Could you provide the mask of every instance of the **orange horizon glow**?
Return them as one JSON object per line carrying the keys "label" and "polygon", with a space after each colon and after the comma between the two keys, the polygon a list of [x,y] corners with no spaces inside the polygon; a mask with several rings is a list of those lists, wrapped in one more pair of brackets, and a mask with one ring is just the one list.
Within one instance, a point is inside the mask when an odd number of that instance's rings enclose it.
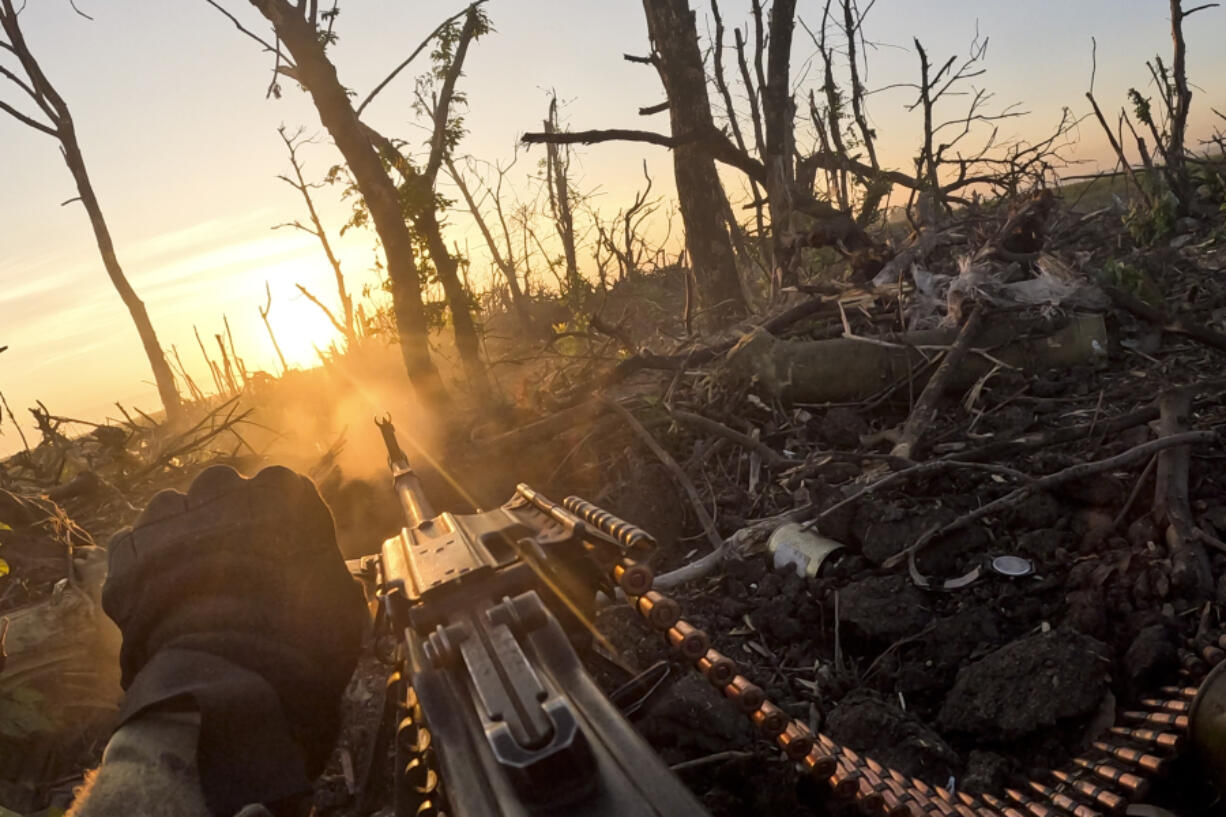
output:
{"label": "orange horizon glow", "polygon": [[[276,125],[320,133],[317,113],[301,90],[286,83],[281,100],[264,99],[270,65],[265,55],[204,3],[143,8],[137,26],[130,16],[95,7],[91,23],[54,4],[31,4],[21,17],[30,43],[73,111],[83,151],[126,274],[147,307],[163,348],[174,347],[197,385],[210,392],[212,382],[192,330],[197,326],[211,356],[225,315],[248,370],[281,371],[259,313],[267,280],[274,298],[270,318],[288,365],[309,369],[338,335],[322,313],[294,289],[300,282],[331,307],[338,304],[332,272],[313,237],[271,226],[304,216],[298,195],[274,177],[288,166]],[[114,401],[157,408],[149,369],[130,319],[102,269],[89,225],[79,204],[58,205],[76,194],[52,140],[0,116],[7,158],[0,195],[0,293],[7,321],[0,339],[0,386],[19,418],[39,398],[55,412],[94,420],[115,414]],[[919,35],[935,61],[964,52],[976,29],[993,39],[982,81],[1002,105],[1019,100],[1032,116],[1003,124],[1001,136],[1041,137],[1066,105],[1084,114],[1091,33],[1099,39],[1096,95],[1111,119],[1133,84],[1150,94],[1143,60],[1170,49],[1162,4],[1089,0],[1076,4],[982,4],[967,0],[933,0],[920,6],[906,0],[880,0],[865,25],[874,41],[867,80],[874,87],[915,80],[910,35]],[[663,98],[658,79],[650,68],[624,63],[621,53],[643,53],[647,40],[641,14],[593,0],[562,8],[534,0],[503,6],[489,6],[496,31],[473,46],[462,83],[470,101],[460,153],[506,164],[519,132],[538,129],[550,88],[562,98],[562,119],[573,129],[621,126],[667,131],[667,116],[639,117],[636,110]],[[420,40],[451,9],[356,6],[341,16],[335,59],[343,82],[362,95],[402,57],[403,42]],[[578,149],[572,161],[573,182],[607,218],[634,198],[646,158],[655,194],[671,196],[674,184],[667,150],[643,145],[607,144]],[[1226,90],[1213,85],[1226,60],[1217,44],[1226,28],[1226,14],[1213,10],[1198,15],[1188,33],[1190,77],[1196,82],[1191,133],[1204,136]],[[357,230],[337,235],[350,210],[335,188],[322,188],[315,197],[357,302],[365,286],[378,290],[373,235]],[[898,89],[868,99],[883,165],[911,172],[918,114],[903,111],[914,91]],[[384,132],[405,137],[416,151],[425,134],[410,110],[412,82],[391,85],[366,115]],[[490,267],[481,237],[446,180],[443,192],[458,203],[447,215],[447,241],[471,252],[473,280],[480,284]],[[1111,161],[1096,121],[1082,124],[1072,156],[1091,162],[1070,172],[1086,172]],[[542,149],[521,153],[507,186],[528,199]],[[814,83],[811,45],[798,27],[794,76],[797,85]],[[338,157],[330,144],[304,150],[307,178],[318,179]],[[748,3],[721,3],[729,27],[745,20]],[[724,175],[732,198],[744,196],[744,180],[732,171]],[[704,44],[711,29],[707,7],[694,3]],[[802,5],[799,14],[812,27],[815,11]],[[551,284],[538,255],[536,279]],[[670,241],[679,244],[682,224],[675,220]],[[13,440],[0,424],[0,450]],[[650,229],[659,237],[667,229],[659,220]],[[589,270],[589,248],[580,257]]]}

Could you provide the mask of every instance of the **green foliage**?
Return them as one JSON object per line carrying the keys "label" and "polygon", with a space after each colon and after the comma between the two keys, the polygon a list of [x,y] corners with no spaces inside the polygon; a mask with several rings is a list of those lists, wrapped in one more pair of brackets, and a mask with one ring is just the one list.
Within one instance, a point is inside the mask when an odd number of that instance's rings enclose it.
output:
{"label": "green foliage", "polygon": [[1190,176],[1191,183],[1194,188],[1207,194],[1206,198],[1208,202],[1218,204],[1221,212],[1226,215],[1226,167],[1219,163],[1207,163],[1191,165]]}
{"label": "green foliage", "polygon": [[1127,95],[1134,108],[1134,113],[1137,119],[1148,126],[1154,126],[1151,107],[1150,99],[1142,96],[1138,90],[1134,88],[1130,88]]}
{"label": "green foliage", "polygon": [[587,346],[580,335],[590,334],[589,316],[585,313],[572,311],[572,317],[567,321],[556,323],[551,327],[556,336],[560,336],[552,343],[552,350],[564,356],[575,356],[585,354],[587,350]]}
{"label": "green foliage", "polygon": [[317,28],[316,36],[320,43],[326,48],[338,42],[338,37],[334,31],[334,26],[337,18],[340,12],[338,4],[334,4],[332,8],[321,12],[319,16],[322,24]]}
{"label": "green foliage", "polygon": [[1116,259],[1110,259],[1104,264],[1099,277],[1105,283],[1135,294],[1139,291],[1146,278],[1143,271],[1129,263]]}
{"label": "green foliage", "polygon": [[1134,203],[1124,217],[1122,222],[1136,244],[1140,246],[1152,246],[1168,239],[1174,234],[1178,215],[1178,203],[1174,195],[1167,191],[1158,194],[1154,199],[1153,205],[1147,206],[1142,202]]}
{"label": "green foliage", "polygon": [[1109,259],[1098,272],[1097,277],[1104,285],[1112,286],[1129,293],[1144,301],[1156,305],[1161,305],[1163,301],[1161,292],[1145,270],[1130,263],[1117,259]]}

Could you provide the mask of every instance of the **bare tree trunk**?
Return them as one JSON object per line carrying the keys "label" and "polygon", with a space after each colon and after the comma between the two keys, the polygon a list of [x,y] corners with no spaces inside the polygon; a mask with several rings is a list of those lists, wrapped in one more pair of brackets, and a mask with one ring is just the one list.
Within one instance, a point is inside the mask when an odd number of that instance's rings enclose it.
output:
{"label": "bare tree trunk", "polygon": [[[720,325],[747,314],[747,306],[741,290],[735,258],[724,215],[729,207],[711,155],[695,142],[676,145],[673,152],[675,180],[684,225],[691,272],[704,320],[710,325]],[[655,53],[652,59],[668,94],[671,128],[674,135],[715,132],[707,90],[705,69],[699,48],[694,16],[686,0],[642,0]]]}
{"label": "bare tree trunk", "polygon": [[[718,5],[718,0],[711,0],[711,10],[715,25],[715,42],[713,46],[713,58],[714,80],[723,101],[730,128],[737,146],[743,153],[749,153],[738,119],[723,67],[723,47],[724,27]],[[767,259],[770,253],[770,248],[766,241],[766,232],[763,208],[764,196],[757,182],[750,178],[750,189],[753,201],[758,242],[763,259]],[[752,84],[747,84],[747,89],[753,121],[757,124],[757,134],[761,136],[760,116],[758,112],[757,97]],[[736,247],[737,229],[734,218],[729,228],[733,233],[734,248],[740,253],[740,248]],[[743,43],[736,29],[738,54],[743,55]],[[748,83],[748,75],[747,70],[744,75]]]}
{"label": "bare tree trunk", "polygon": [[[571,209],[568,173],[569,160],[566,147],[550,142],[547,146],[547,184],[556,230],[563,247],[566,269],[565,278],[569,292],[575,298],[583,291],[577,265],[576,243],[573,216]],[[547,119],[543,122],[545,132],[551,134],[559,132],[556,94],[550,100]]]}
{"label": "bare tree trunk", "polygon": [[112,239],[87,173],[71,121],[65,108],[65,121],[60,124],[60,135],[64,158],[76,182],[81,201],[89,217],[106,271],[132,317],[153,372],[159,395],[168,419],[175,420],[181,415],[181,399],[172,374],[144,304],[131,287],[117,258]]}
{"label": "bare tree trunk", "polygon": [[491,389],[486,370],[480,356],[480,341],[468,291],[458,277],[458,263],[456,257],[447,249],[433,206],[427,204],[415,218],[416,228],[426,240],[429,251],[452,314],[454,338],[467,381],[483,401],[489,397]]}
{"label": "bare tree trunk", "polygon": [[427,321],[422,297],[420,276],[414,255],[411,236],[401,211],[396,187],[384,168],[354,110],[349,97],[325,51],[318,32],[297,7],[285,0],[249,0],[272,23],[280,39],[296,62],[295,77],[310,93],[323,125],[329,132],[351,171],[384,247],[403,362],[416,391],[423,404],[437,408],[446,402],[447,396],[438,372],[429,355]]}
{"label": "bare tree trunk", "polygon": [[[853,0],[842,0],[844,26],[847,38],[847,54],[853,114],[871,165],[875,170],[879,167],[875,146],[874,134],[868,123],[863,104],[864,88],[859,75],[859,68],[856,44],[863,16],[855,6]],[[772,39],[772,51],[775,43]]]}
{"label": "bare tree trunk", "polygon": [[793,286],[798,283],[798,270],[788,237],[792,220],[794,185],[794,122],[795,108],[790,86],[790,62],[796,0],[776,0],[771,9],[769,24],[769,52],[767,58],[767,83],[763,90],[763,112],[766,146],[765,162],[767,175],[767,192],[770,208],[773,255],[780,283],[784,286]]}
{"label": "bare tree trunk", "polygon": [[46,76],[25,41],[12,0],[0,0],[0,29],[5,33],[0,45],[16,57],[28,79],[28,84],[7,71],[9,79],[31,99],[50,123],[45,124],[0,100],[0,109],[22,123],[59,140],[64,159],[75,181],[79,196],[90,220],[106,272],[132,317],[151,367],[162,404],[168,419],[174,422],[181,414],[181,400],[174,378],[144,305],[129,283],[118,260],[112,239],[87,172],[68,107]]}
{"label": "bare tree trunk", "polygon": [[1187,82],[1186,71],[1186,46],[1182,26],[1183,19],[1186,15],[1182,7],[1182,0],[1170,0],[1171,30],[1173,45],[1173,58],[1172,71],[1175,88],[1175,97],[1172,110],[1167,162],[1172,168],[1176,177],[1181,177],[1183,168],[1187,118],[1189,113],[1192,94]]}
{"label": "bare tree trunk", "polygon": [[[475,392],[480,403],[488,403],[491,395],[491,385],[480,355],[480,340],[467,287],[458,279],[458,259],[446,246],[435,209],[435,185],[438,172],[451,151],[450,142],[447,133],[451,120],[450,114],[456,86],[470,44],[477,33],[480,16],[477,4],[468,7],[464,24],[458,36],[454,52],[436,95],[430,152],[423,172],[415,176],[405,176],[406,183],[420,188],[420,209],[409,214],[419,234],[423,236],[452,314],[454,339],[468,383]],[[405,171],[409,163],[405,161],[400,166]]]}

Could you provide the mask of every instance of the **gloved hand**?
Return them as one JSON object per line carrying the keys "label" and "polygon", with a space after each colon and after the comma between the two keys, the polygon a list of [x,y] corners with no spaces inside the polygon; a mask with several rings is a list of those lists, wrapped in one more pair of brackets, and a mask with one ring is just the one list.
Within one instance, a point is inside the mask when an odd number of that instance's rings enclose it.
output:
{"label": "gloved hand", "polygon": [[348,572],[338,550],[331,515],[311,481],[283,467],[268,467],[249,480],[227,466],[212,466],[196,478],[185,495],[175,490],[157,493],[131,529],[120,531],[109,543],[109,570],[102,594],[103,608],[122,631],[121,670],[126,696],[120,712],[121,724],[150,711],[199,711],[201,723],[197,760],[205,802],[214,814],[230,814],[249,803],[272,803],[306,793],[326,762],[339,724],[339,699],[356,664],[366,612],[360,589]]}

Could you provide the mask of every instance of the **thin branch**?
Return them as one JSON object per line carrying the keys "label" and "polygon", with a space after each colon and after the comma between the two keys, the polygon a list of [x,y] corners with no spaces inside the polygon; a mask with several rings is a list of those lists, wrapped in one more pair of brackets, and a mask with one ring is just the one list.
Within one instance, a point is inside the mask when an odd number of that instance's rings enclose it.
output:
{"label": "thin branch", "polygon": [[447,151],[447,128],[451,107],[455,94],[455,87],[462,69],[469,45],[476,33],[478,21],[477,5],[468,6],[465,22],[457,39],[451,61],[447,68],[437,96],[437,102],[433,115],[433,128],[430,153],[426,165],[421,174],[424,184],[432,189],[444,156]]}
{"label": "thin branch", "polygon": [[59,132],[53,128],[37,121],[19,111],[0,99],[0,110],[4,111],[14,118],[32,128],[54,137],[59,137]]}
{"label": "thin branch", "polygon": [[[280,50],[255,33],[246,28],[235,16],[214,0],[203,0],[231,21],[239,31],[263,46],[265,50],[280,55]],[[288,59],[282,56],[289,68],[296,70],[296,66]]]}
{"label": "thin branch", "polygon": [[701,499],[693,482],[677,462],[627,409],[614,400],[606,397],[602,399],[606,406],[619,415],[670,472],[681,486],[689,498],[695,513],[714,552],[722,553],[725,545]]}
{"label": "thin branch", "polygon": [[648,143],[670,148],[696,143],[707,149],[715,159],[738,169],[759,183],[765,183],[766,174],[764,165],[737,148],[723,133],[715,129],[705,133],[695,133],[670,136],[653,132],[631,129],[597,129],[593,130],[548,133],[538,132],[525,133],[521,138],[525,144],[588,144],[611,141],[626,141]]}
{"label": "thin branch", "polygon": [[729,440],[746,449],[758,453],[766,465],[777,468],[799,465],[802,461],[786,457],[759,440],[730,428],[724,424],[699,414],[681,410],[672,410],[669,415],[675,420],[689,424]]}
{"label": "thin branch", "polygon": [[487,0],[478,0],[442,22],[420,43],[408,57],[399,64],[379,83],[375,87],[356,108],[355,113],[360,117],[363,111],[377,95],[403,71],[426,47],[437,36],[447,27]]}
{"label": "thin branch", "polygon": [[1116,468],[1150,456],[1156,452],[1180,445],[1215,443],[1218,438],[1216,433],[1207,430],[1186,432],[1149,441],[1114,456],[1095,461],[1078,463],[1057,472],[1037,478],[1005,495],[987,503],[941,527],[931,528],[912,545],[885,561],[882,567],[890,569],[911,558],[931,542],[982,518],[1016,506],[1027,497],[1039,491]]}
{"label": "thin branch", "polygon": [[69,4],[73,11],[83,18],[90,21],[94,21],[94,18],[84,12],[76,5],[75,0],[69,0]]}
{"label": "thin branch", "polygon": [[53,119],[55,118],[55,112],[49,105],[44,97],[39,94],[19,77],[17,75],[0,65],[0,76],[4,76],[10,80],[29,96],[47,115]]}
{"label": "thin branch", "polygon": [[321,310],[322,310],[335,329],[343,336],[348,337],[349,335],[344,326],[336,317],[332,311],[300,283],[295,283],[295,287],[309,300]]}

